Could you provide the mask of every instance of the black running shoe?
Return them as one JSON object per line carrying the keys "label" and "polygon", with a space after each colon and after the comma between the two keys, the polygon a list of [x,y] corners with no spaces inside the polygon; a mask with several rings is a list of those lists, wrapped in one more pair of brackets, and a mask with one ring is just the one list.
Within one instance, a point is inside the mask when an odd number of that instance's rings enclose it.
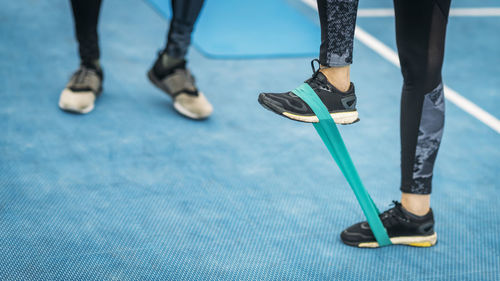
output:
{"label": "black running shoe", "polygon": [[59,103],[59,107],[64,110],[76,113],[85,114],[93,110],[95,101],[100,95],[102,91],[102,87],[103,73],[101,68],[97,62],[93,64],[81,64],[79,69],[73,74],[65,88],[60,95]]}
{"label": "black running shoe", "polygon": [[[383,224],[387,231],[392,244],[398,244],[419,247],[429,247],[435,245],[437,241],[437,235],[434,231],[434,222],[432,208],[425,216],[417,216],[406,211],[399,202],[393,200],[394,207],[386,211],[379,216]],[[344,230],[340,235],[342,242],[350,246],[375,248],[379,246],[367,222],[360,222]]]}
{"label": "black running shoe", "polygon": [[[322,73],[314,68],[314,62],[319,60],[315,59],[311,63],[313,71],[313,76],[304,82],[311,87],[321,100],[328,110],[331,116],[337,124],[351,124],[359,120],[356,108],[356,99],[354,86],[351,82],[348,92],[342,92],[332,85]],[[261,93],[258,99],[259,103],[264,107],[278,114],[293,120],[310,123],[315,123],[319,122],[317,117],[308,104],[292,92],[284,93]]]}

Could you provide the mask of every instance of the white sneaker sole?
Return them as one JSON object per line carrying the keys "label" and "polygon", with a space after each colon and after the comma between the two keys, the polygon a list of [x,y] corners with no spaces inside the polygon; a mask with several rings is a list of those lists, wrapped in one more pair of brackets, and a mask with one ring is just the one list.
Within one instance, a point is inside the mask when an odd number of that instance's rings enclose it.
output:
{"label": "white sneaker sole", "polygon": [[90,91],[76,93],[66,88],[61,93],[58,105],[63,110],[75,113],[86,114],[90,112],[94,109],[95,97],[94,93]]}
{"label": "white sneaker sole", "polygon": [[186,94],[181,94],[175,97],[173,104],[175,110],[179,113],[189,118],[198,120],[205,119],[209,117],[213,111],[213,107],[212,106],[205,97],[203,93],[199,91],[199,95],[197,97],[193,97]]}
{"label": "white sneaker sole", "polygon": [[[437,240],[437,235],[435,232],[434,234],[427,236],[422,236],[400,237],[396,237],[390,238],[392,244],[397,245],[405,245],[417,247],[430,247],[436,244]],[[380,245],[376,242],[368,242],[366,243],[360,243],[357,247],[376,248]]]}
{"label": "white sneaker sole", "polygon": [[[358,112],[356,111],[348,111],[350,112],[345,112],[331,113],[330,115],[337,124],[351,124],[357,121],[358,119]],[[282,114],[291,119],[303,122],[312,123],[318,123],[319,121],[318,117],[316,115],[312,116],[305,116],[297,115],[287,112],[283,112]]]}

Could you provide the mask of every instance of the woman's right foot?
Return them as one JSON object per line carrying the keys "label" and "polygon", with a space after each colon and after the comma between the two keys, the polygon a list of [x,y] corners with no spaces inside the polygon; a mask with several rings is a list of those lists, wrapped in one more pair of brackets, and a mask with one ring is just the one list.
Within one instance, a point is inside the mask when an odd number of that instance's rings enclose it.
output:
{"label": "woman's right foot", "polygon": [[64,110],[75,113],[86,114],[93,110],[95,101],[102,91],[102,83],[103,77],[102,70],[98,64],[99,63],[87,65],[82,64],[78,70],[73,74],[65,89],[61,93],[59,101],[59,107]]}
{"label": "woman's right foot", "polygon": [[[351,82],[349,89],[345,92],[340,91],[330,83],[324,74],[315,70],[313,65],[314,59],[311,64],[313,67],[313,76],[305,82],[311,87],[321,100],[328,110],[331,116],[337,124],[351,124],[359,120],[356,108],[356,99],[354,86]],[[315,123],[319,122],[318,118],[306,102],[290,91],[285,93],[261,93],[258,99],[259,103],[265,108],[290,119],[303,122],[311,123]]]}
{"label": "woman's right foot", "polygon": [[[379,216],[387,232],[392,244],[407,245],[417,247],[430,247],[436,244],[437,240],[437,236],[434,230],[434,219],[432,209],[426,215],[420,216],[415,215],[409,212],[397,201],[393,201],[394,207],[384,212]],[[377,248],[379,245],[374,236],[368,223],[365,221],[353,225],[344,230],[341,234],[341,239],[346,245],[363,248]]]}

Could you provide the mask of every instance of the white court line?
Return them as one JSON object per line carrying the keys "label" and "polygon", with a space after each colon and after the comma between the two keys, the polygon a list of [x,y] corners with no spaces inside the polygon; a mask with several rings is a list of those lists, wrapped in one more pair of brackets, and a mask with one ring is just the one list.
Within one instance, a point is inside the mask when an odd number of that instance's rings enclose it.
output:
{"label": "white court line", "polygon": [[[475,17],[489,17],[500,16],[500,8],[492,7],[486,7],[484,8],[454,8],[450,9],[450,16]],[[390,17],[394,16],[394,9],[359,9],[357,15],[359,17]],[[302,0],[305,2],[309,2],[312,0]]]}
{"label": "white court line", "polygon": [[[481,8],[450,8],[450,16],[460,16],[479,17],[500,16],[500,8],[496,7],[485,7]],[[394,16],[394,9],[381,9],[359,9],[357,13],[357,17],[389,17]],[[316,0],[301,0],[306,4],[311,7],[317,10],[317,4]]]}
{"label": "white court line", "polygon": [[[444,86],[445,98],[463,110],[479,120],[491,128],[498,133],[500,133],[500,122],[497,118],[462,96],[452,89],[445,85]],[[377,53],[396,66],[400,68],[399,58],[396,52],[374,37],[358,26],[356,26],[355,35],[357,39]],[[305,3],[317,11],[317,5],[315,0],[301,0]]]}
{"label": "white court line", "polygon": [[[445,96],[449,101],[487,125],[498,133],[500,133],[500,120],[490,114],[459,94],[457,92],[445,85],[444,88]],[[400,67],[399,59],[397,53],[377,39],[359,27],[357,25],[355,33],[355,37],[370,48],[398,67]]]}

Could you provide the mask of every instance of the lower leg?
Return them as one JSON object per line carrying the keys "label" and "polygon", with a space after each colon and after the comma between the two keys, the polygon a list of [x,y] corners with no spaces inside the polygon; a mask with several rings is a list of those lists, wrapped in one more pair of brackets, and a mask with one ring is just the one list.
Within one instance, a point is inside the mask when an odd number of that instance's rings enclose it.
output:
{"label": "lower leg", "polygon": [[402,205],[409,212],[419,216],[426,215],[430,208],[430,195],[432,187],[433,168],[441,141],[444,124],[444,97],[441,76],[441,71],[444,53],[444,43],[449,5],[449,0],[430,0],[414,1],[394,0],[396,20],[396,36],[399,55],[404,82],[401,105],[401,176]]}
{"label": "lower leg", "polygon": [[196,21],[203,5],[204,0],[188,0],[184,1],[178,0],[172,0],[171,2],[173,15],[170,24],[169,30],[167,36],[167,43],[165,49],[158,58],[153,67],[156,74],[162,77],[170,73],[173,68],[181,67],[185,68],[185,59],[191,40],[191,36]]}
{"label": "lower leg", "polygon": [[349,90],[350,86],[350,65],[345,65],[347,66],[331,67],[325,67],[323,66],[320,70],[320,72],[324,74],[327,78],[329,82],[333,85],[339,90],[343,92],[345,92]]}
{"label": "lower leg", "polygon": [[171,59],[183,59],[186,55],[191,42],[191,35],[194,29],[194,26],[198,17],[204,2],[204,0],[172,0],[172,11],[173,15],[170,24],[165,52]]}
{"label": "lower leg", "polygon": [[173,98],[173,108],[179,113],[187,117],[194,119],[204,119],[211,115],[213,108],[202,92],[197,89],[194,78],[186,66],[186,55],[191,42],[191,35],[193,31],[195,23],[201,10],[204,0],[171,0],[173,16],[171,20],[165,49],[159,55],[148,75],[152,83]]}
{"label": "lower leg", "polygon": [[401,198],[401,203],[404,208],[411,213],[420,216],[426,215],[429,212],[430,208],[430,194],[426,194],[422,195],[420,194],[404,193],[403,191]]}
{"label": "lower leg", "polygon": [[79,53],[82,64],[90,67],[99,68],[99,61],[100,53],[98,41],[98,34],[97,27],[101,4],[101,0],[71,0],[71,4],[74,18],[75,31],[79,46]]}
{"label": "lower leg", "polygon": [[347,91],[350,86],[350,64],[352,64],[353,43],[356,18],[358,4],[358,0],[317,0],[321,29],[320,63],[322,67],[320,71],[327,77],[328,81],[341,91]]}

